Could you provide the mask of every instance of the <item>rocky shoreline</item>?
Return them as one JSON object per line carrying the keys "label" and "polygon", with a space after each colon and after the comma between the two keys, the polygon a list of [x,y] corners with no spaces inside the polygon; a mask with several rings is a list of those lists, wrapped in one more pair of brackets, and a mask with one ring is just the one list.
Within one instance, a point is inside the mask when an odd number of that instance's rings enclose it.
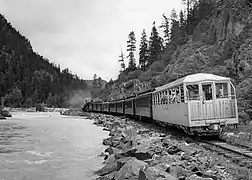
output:
{"label": "rocky shoreline", "polygon": [[221,179],[230,180],[236,179],[230,174],[229,174],[224,166],[226,159],[223,159],[218,156],[214,157],[209,156],[205,149],[185,138],[179,139],[168,133],[164,133],[157,128],[145,127],[142,124],[125,117],[120,117],[96,113],[86,113],[81,114],[89,119],[94,120],[94,124],[103,127],[105,131],[110,131],[109,137],[103,140],[103,144],[109,147],[100,155],[104,157],[104,166],[99,170],[95,172],[100,177],[96,180],[116,180],[131,179],[146,180],[163,179],[174,180],[178,179],[183,180],[217,180]]}

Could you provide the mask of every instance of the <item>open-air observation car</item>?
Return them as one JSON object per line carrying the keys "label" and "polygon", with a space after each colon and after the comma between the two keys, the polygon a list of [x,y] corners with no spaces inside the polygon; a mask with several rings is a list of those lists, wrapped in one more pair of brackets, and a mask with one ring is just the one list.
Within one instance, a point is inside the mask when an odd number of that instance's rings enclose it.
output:
{"label": "open-air observation car", "polygon": [[189,75],[163,86],[157,88],[153,93],[153,119],[154,119],[181,126],[190,133],[210,131],[217,132],[225,125],[234,124],[238,124],[237,102],[235,94],[235,89],[230,79],[230,78],[223,77],[211,74],[198,73],[198,74]]}

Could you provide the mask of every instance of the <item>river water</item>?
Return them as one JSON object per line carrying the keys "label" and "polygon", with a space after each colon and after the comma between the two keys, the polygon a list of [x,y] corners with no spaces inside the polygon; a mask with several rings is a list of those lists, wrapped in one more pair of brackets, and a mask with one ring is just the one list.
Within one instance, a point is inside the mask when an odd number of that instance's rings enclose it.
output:
{"label": "river water", "polygon": [[108,137],[108,132],[103,131],[102,128],[92,125],[93,121],[85,119],[82,117],[76,117],[62,116],[56,112],[37,113],[31,112],[15,112],[12,118],[8,118],[7,120],[0,120],[0,180],[86,180],[95,179],[94,171],[102,167],[103,158],[97,156],[104,151],[105,147],[101,143],[103,138]]}

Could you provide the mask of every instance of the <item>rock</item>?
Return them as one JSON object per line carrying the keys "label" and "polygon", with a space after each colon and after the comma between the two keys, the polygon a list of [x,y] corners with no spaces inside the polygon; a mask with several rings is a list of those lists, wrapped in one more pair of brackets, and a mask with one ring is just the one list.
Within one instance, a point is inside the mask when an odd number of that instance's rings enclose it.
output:
{"label": "rock", "polygon": [[187,176],[191,175],[191,171],[187,170],[182,167],[177,165],[175,166],[171,165],[173,166],[171,166],[168,168],[167,168],[166,172],[167,172],[176,177],[182,177],[180,176],[189,177]]}
{"label": "rock", "polygon": [[138,180],[154,180],[158,179],[173,180],[177,180],[177,178],[168,173],[161,170],[155,167],[149,167],[146,169],[142,169],[139,171]]}
{"label": "rock", "polygon": [[131,160],[127,161],[119,171],[115,173],[115,180],[120,180],[129,179],[133,180],[134,179],[138,179],[138,177],[140,169],[148,165],[144,162],[136,159],[137,158],[132,158]]}
{"label": "rock", "polygon": [[110,128],[106,127],[105,128],[104,126],[103,131],[110,131]]}
{"label": "rock", "polygon": [[176,146],[170,146],[167,150],[168,153],[172,155],[173,155],[179,152],[181,150]]}
{"label": "rock", "polygon": [[185,179],[187,180],[214,180],[212,178],[208,178],[200,177],[195,174],[194,174],[189,177]]}
{"label": "rock", "polygon": [[169,139],[165,138],[166,139],[162,139],[161,141],[164,147],[168,148],[170,146],[171,142]]}
{"label": "rock", "polygon": [[118,165],[121,167],[127,162],[131,160],[133,158],[131,157],[123,157],[125,158],[121,158],[117,160]]}
{"label": "rock", "polygon": [[114,179],[116,171],[112,172],[106,175],[105,177],[109,178],[110,180]]}
{"label": "rock", "polygon": [[115,154],[116,159],[119,159],[125,157],[134,157],[134,155],[136,151],[136,149],[130,149],[127,151],[123,151],[123,152],[119,154]]}
{"label": "rock", "polygon": [[1,113],[0,115],[0,119],[6,119]]}
{"label": "rock", "polygon": [[115,155],[113,154],[109,156],[108,157],[105,162],[105,164],[110,164],[116,161]]}
{"label": "rock", "polygon": [[12,117],[11,113],[8,111],[3,109],[1,113],[4,117]]}
{"label": "rock", "polygon": [[117,154],[121,153],[121,150],[110,146],[111,147],[109,147],[104,151],[107,152],[111,155],[112,154]]}
{"label": "rock", "polygon": [[114,163],[107,164],[99,170],[94,173],[98,174],[96,175],[103,176],[112,172],[119,170],[120,168],[119,164],[116,162],[112,162]]}
{"label": "rock", "polygon": [[105,176],[100,177],[96,178],[96,180],[111,180],[111,179]]}
{"label": "rock", "polygon": [[135,153],[135,157],[139,160],[144,160],[151,159],[154,154],[154,152],[152,151],[144,152],[146,151],[139,151],[139,150]]}
{"label": "rock", "polygon": [[109,138],[107,138],[103,139],[103,145],[107,145],[111,146],[112,145],[112,141],[110,136]]}

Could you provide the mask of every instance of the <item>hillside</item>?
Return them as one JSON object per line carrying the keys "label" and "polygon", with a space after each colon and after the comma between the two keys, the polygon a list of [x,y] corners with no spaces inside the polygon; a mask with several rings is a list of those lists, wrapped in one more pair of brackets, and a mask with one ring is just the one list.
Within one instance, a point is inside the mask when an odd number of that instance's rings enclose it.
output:
{"label": "hillside", "polygon": [[[126,69],[120,73],[118,79],[114,81],[114,84],[109,87],[110,91],[109,95],[110,99],[118,99],[132,94],[132,93],[145,90],[162,85],[189,74],[201,72],[206,72],[224,76],[231,77],[236,87],[239,109],[240,120],[247,121],[252,118],[252,45],[252,0],[198,0],[191,9],[189,14],[186,20],[172,20],[172,26],[170,30],[170,40],[158,55],[156,59],[145,70],[138,66],[133,70]],[[174,30],[176,24],[178,28]]]}
{"label": "hillside", "polygon": [[33,106],[38,103],[44,102],[49,106],[54,106],[58,107],[65,106],[69,106],[70,99],[76,91],[82,91],[86,89],[87,85],[85,81],[81,79],[76,75],[70,73],[69,69],[61,70],[60,66],[49,62],[50,61],[32,50],[32,47],[28,39],[20,34],[5,18],[4,16],[0,14],[0,90],[0,97],[4,98],[6,107],[7,106],[17,107],[22,106],[26,107]]}

